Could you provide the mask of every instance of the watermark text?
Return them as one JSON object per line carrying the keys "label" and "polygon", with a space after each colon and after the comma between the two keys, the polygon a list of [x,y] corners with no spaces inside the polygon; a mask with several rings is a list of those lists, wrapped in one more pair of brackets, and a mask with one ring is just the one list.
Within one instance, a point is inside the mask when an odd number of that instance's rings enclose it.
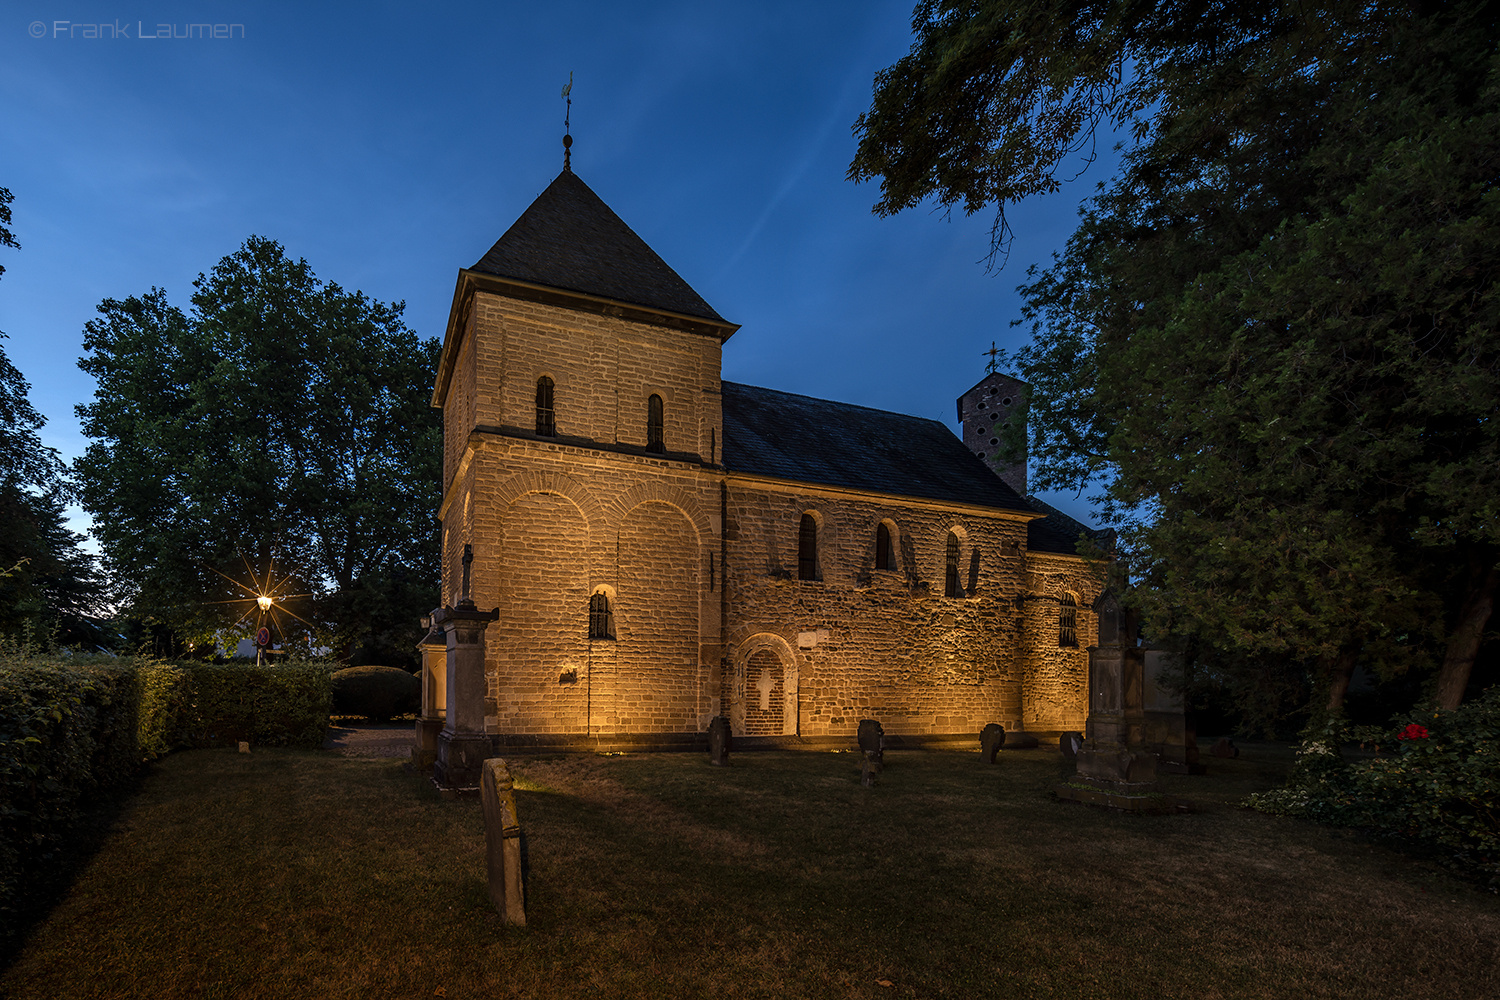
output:
{"label": "watermark text", "polygon": [[147,24],[143,21],[123,22],[118,19],[110,22],[74,22],[66,20],[34,21],[29,24],[28,32],[32,38],[103,39],[153,40],[173,39],[232,39],[245,37],[245,25],[241,23],[161,23]]}

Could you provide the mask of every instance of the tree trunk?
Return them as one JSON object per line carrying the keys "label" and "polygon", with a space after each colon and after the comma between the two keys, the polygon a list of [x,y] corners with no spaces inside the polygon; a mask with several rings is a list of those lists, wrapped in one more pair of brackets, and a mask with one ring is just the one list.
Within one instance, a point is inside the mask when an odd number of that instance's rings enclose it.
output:
{"label": "tree trunk", "polygon": [[1339,652],[1330,662],[1328,668],[1329,691],[1327,706],[1327,714],[1331,717],[1338,715],[1342,712],[1344,702],[1356,663],[1358,650],[1353,648],[1347,648]]}
{"label": "tree trunk", "polygon": [[1446,710],[1456,709],[1462,701],[1483,636],[1484,630],[1492,614],[1495,592],[1500,583],[1500,563],[1491,560],[1487,573],[1481,570],[1473,575],[1459,618],[1447,644],[1446,653],[1439,675],[1436,699],[1437,707]]}

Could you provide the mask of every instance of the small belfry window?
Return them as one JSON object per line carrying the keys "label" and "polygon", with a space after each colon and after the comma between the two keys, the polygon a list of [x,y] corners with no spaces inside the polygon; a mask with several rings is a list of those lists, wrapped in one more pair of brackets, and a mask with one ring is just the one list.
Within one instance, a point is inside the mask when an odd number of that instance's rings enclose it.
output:
{"label": "small belfry window", "polygon": [[1060,603],[1059,634],[1059,647],[1078,647],[1077,628],[1077,599],[1072,593],[1063,593]]}
{"label": "small belfry window", "polygon": [[554,402],[554,383],[549,377],[543,376],[536,383],[536,433],[540,436],[556,436]]}
{"label": "small belfry window", "polygon": [[647,450],[654,452],[664,452],[664,433],[663,400],[659,395],[653,394],[649,397],[648,404],[647,437]]}
{"label": "small belfry window", "polygon": [[956,533],[950,532],[947,539],[945,585],[945,597],[963,597],[963,592],[960,585],[959,570],[959,555],[960,543]]}
{"label": "small belfry window", "polygon": [[875,545],[875,569],[890,571],[893,567],[891,535],[887,525],[882,523],[877,526]]}
{"label": "small belfry window", "polygon": [[598,591],[591,596],[589,614],[589,639],[615,639],[613,615],[608,596],[604,591]]}
{"label": "small belfry window", "polygon": [[799,535],[798,577],[802,580],[817,580],[817,522],[811,514],[804,514],[801,519]]}

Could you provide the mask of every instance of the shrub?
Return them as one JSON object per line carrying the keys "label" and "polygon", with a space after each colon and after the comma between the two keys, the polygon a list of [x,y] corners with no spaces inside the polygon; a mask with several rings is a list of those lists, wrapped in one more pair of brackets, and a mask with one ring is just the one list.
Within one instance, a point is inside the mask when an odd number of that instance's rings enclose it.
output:
{"label": "shrub", "polygon": [[333,708],[336,714],[357,715],[380,721],[387,721],[397,715],[415,712],[420,708],[421,682],[417,677],[398,668],[382,666],[360,666],[339,670],[332,675]]}
{"label": "shrub", "polygon": [[[1360,827],[1376,837],[1435,854],[1444,863],[1500,892],[1500,687],[1491,687],[1480,697],[1451,712],[1419,710],[1398,721],[1395,727],[1352,727],[1339,722],[1329,723],[1303,741],[1296,764],[1284,787],[1250,797],[1247,805],[1269,812],[1303,817],[1327,824]],[[1379,753],[1372,759],[1349,762],[1338,751],[1339,744],[1351,738],[1374,744]]]}

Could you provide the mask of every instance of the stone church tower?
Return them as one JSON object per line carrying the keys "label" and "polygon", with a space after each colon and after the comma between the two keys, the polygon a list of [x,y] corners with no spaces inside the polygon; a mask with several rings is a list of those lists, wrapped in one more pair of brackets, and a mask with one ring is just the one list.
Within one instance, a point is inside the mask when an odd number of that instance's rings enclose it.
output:
{"label": "stone church tower", "polygon": [[[882,719],[888,733],[911,738],[972,738],[987,721],[1045,731],[1081,725],[1097,569],[1073,553],[1077,524],[1047,533],[1048,513],[1024,498],[1024,477],[1008,486],[939,422],[720,381],[721,349],[735,330],[567,168],[477,263],[459,273],[432,402],[444,411],[443,601],[456,602],[464,545],[473,546],[472,599],[499,616],[486,635],[484,729],[503,745],[668,745],[698,741],[713,716],[727,715],[737,736],[802,744],[847,740],[863,716]],[[958,401],[968,441],[972,413],[994,414],[1002,388],[1016,401],[1025,386],[991,375]]]}

